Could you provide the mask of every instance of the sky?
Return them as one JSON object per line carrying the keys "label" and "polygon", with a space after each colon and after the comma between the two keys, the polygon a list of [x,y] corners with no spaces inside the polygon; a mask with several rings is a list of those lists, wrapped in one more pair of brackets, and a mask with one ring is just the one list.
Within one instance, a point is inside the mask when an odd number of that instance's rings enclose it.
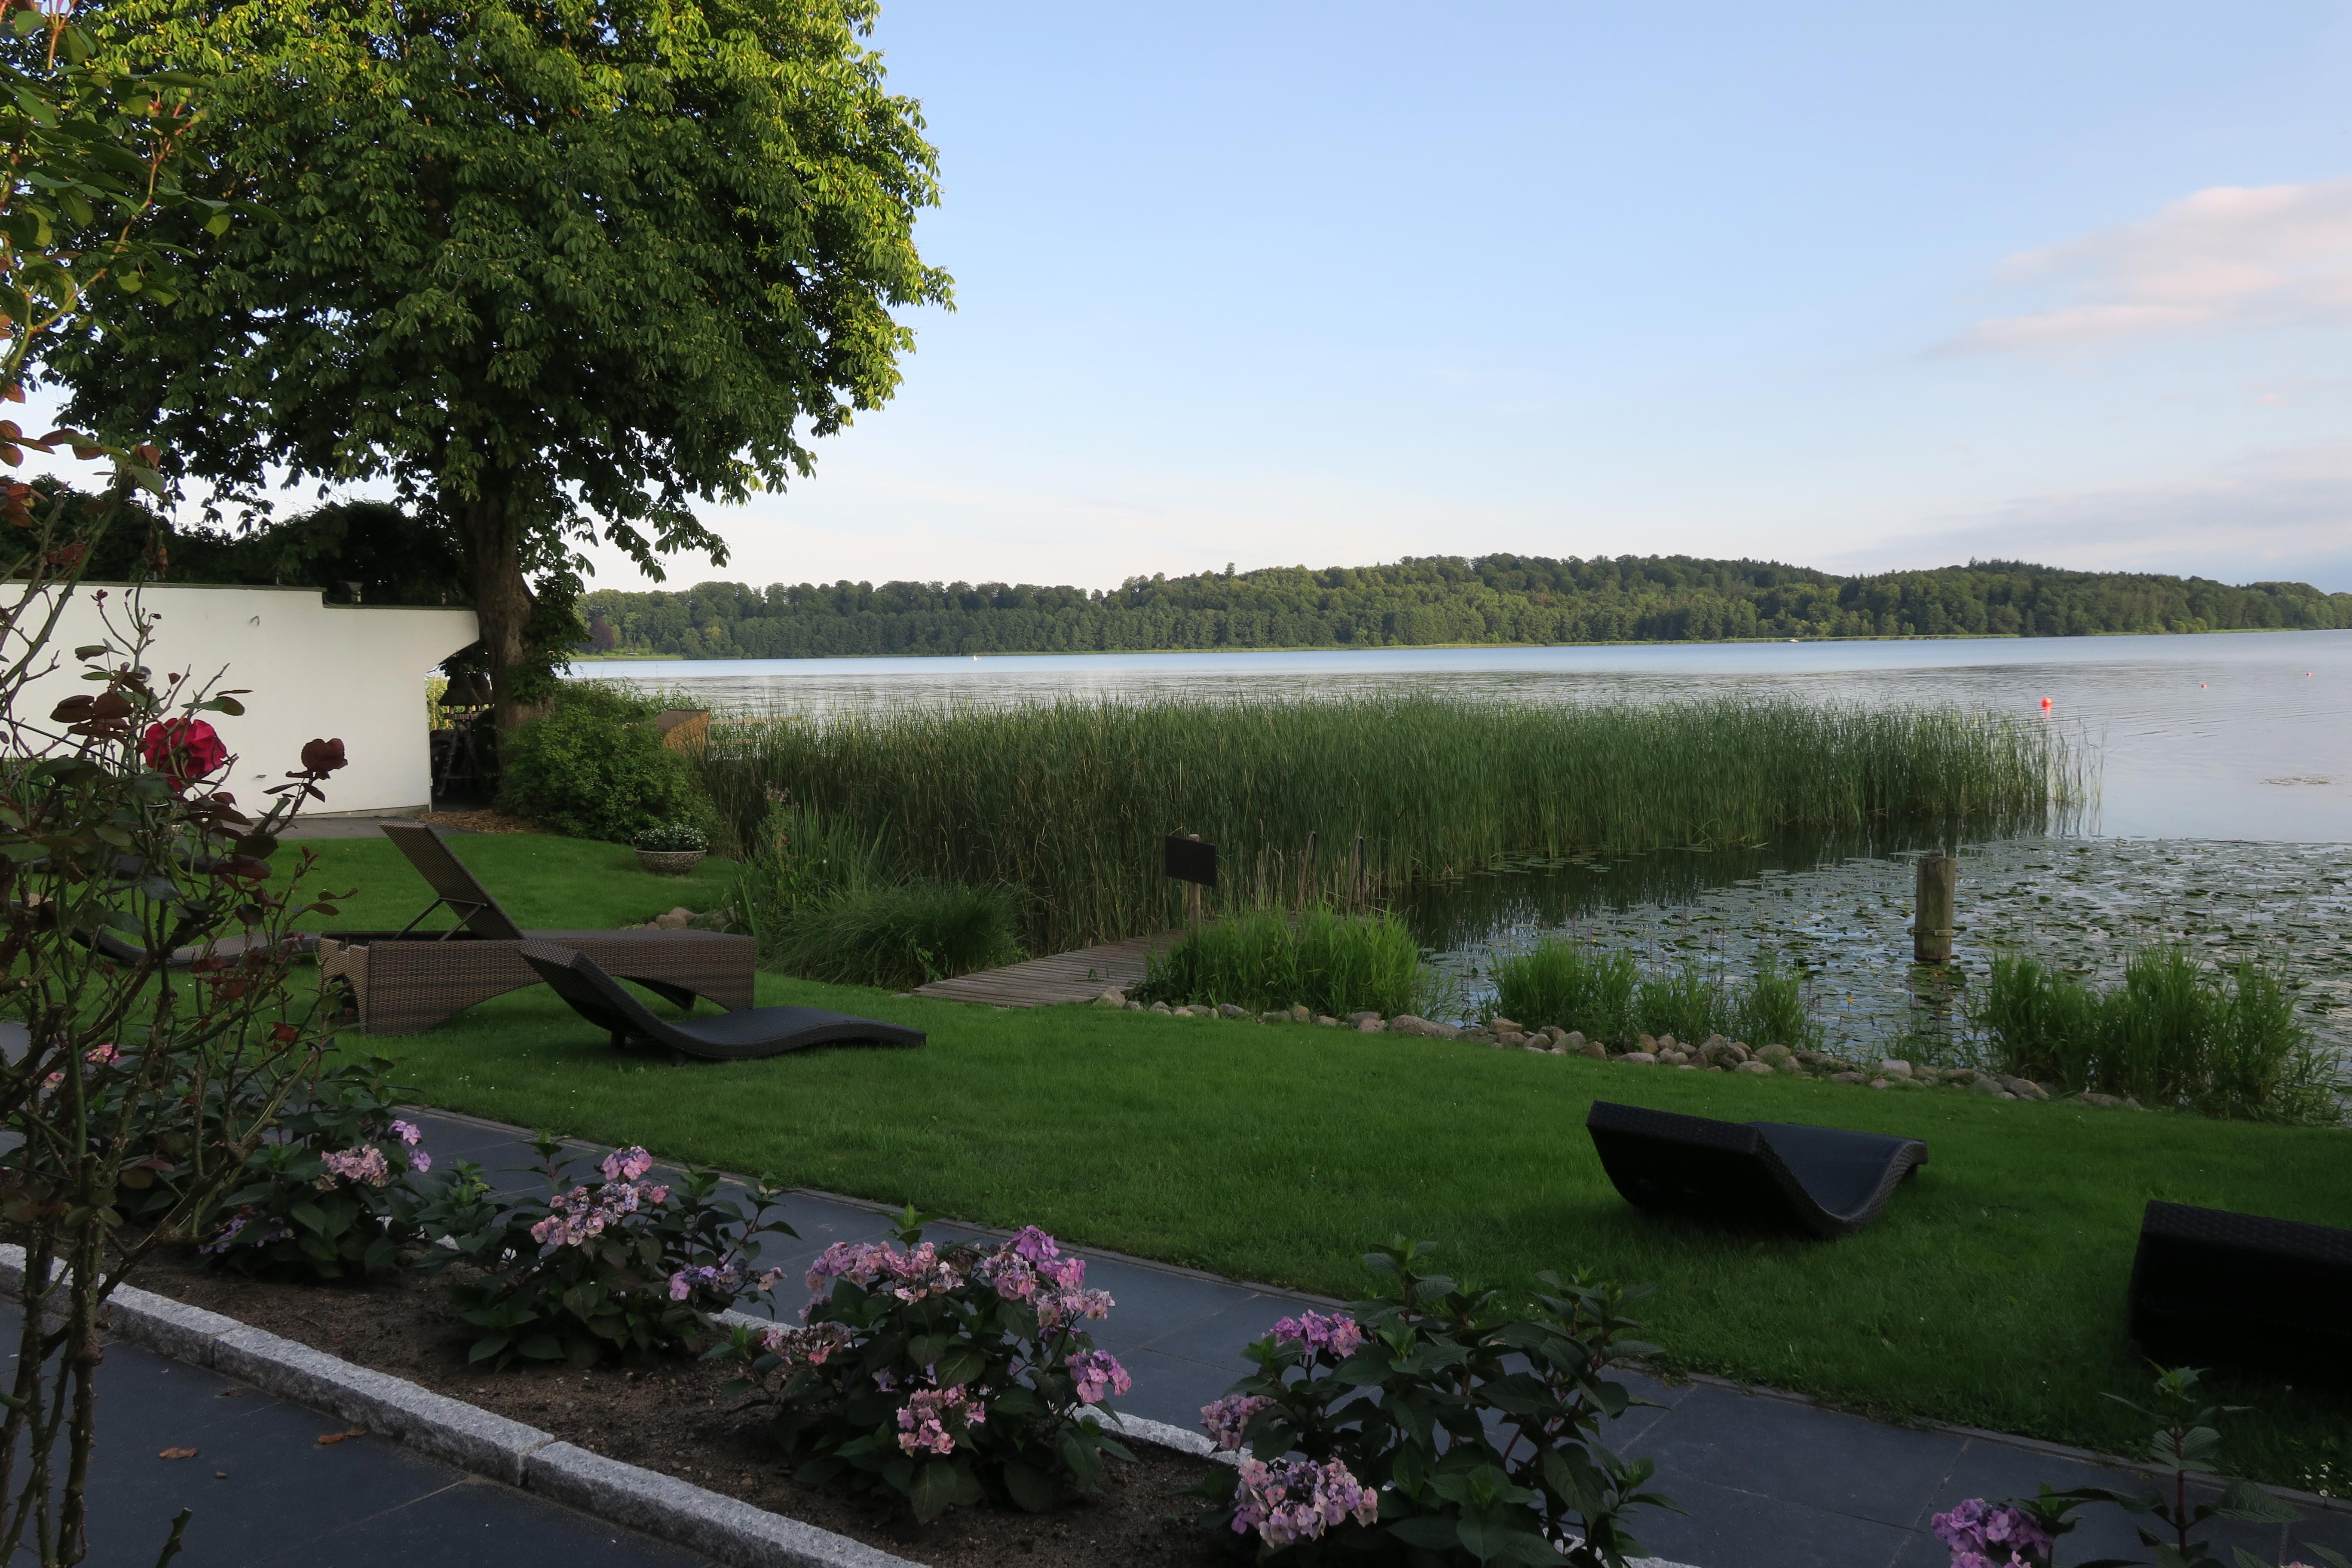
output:
{"label": "sky", "polygon": [[[731,546],[727,565],[677,559],[669,581],[1016,580],[1107,588],[1136,574],[1491,552],[1750,556],[1853,572],[1992,559],[2352,585],[2352,4],[1606,6],[1577,3],[1119,5],[887,0],[876,35],[895,89],[921,100],[945,194],[917,226],[920,250],[956,277],[956,310],[909,312],[919,339],[896,400],[817,447],[814,478],[707,517]],[[618,552],[597,551],[596,587],[642,584]]]}

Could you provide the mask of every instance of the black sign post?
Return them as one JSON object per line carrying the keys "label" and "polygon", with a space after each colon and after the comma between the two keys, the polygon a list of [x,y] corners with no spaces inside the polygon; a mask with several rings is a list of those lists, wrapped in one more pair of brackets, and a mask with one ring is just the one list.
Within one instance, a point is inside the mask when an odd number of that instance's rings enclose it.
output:
{"label": "black sign post", "polygon": [[1197,836],[1169,835],[1164,841],[1163,860],[1166,876],[1188,883],[1186,899],[1189,923],[1197,929],[1202,909],[1201,888],[1217,885],[1218,869],[1217,847],[1202,841]]}

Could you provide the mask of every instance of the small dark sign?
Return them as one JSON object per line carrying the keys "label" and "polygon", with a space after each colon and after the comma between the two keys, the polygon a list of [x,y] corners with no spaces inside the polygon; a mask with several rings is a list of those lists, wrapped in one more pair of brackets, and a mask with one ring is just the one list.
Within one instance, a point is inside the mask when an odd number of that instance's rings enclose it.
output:
{"label": "small dark sign", "polygon": [[1164,840],[1164,868],[1166,876],[1213,888],[1217,885],[1217,851],[1215,846],[1193,838],[1171,835]]}

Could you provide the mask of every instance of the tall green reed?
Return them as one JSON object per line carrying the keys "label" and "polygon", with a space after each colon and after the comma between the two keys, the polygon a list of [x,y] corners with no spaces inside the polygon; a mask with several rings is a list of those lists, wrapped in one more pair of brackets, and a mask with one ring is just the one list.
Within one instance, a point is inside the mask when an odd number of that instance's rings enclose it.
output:
{"label": "tall green reed", "polygon": [[925,709],[731,724],[715,730],[703,763],[712,796],[741,832],[756,826],[774,788],[887,843],[905,869],[953,881],[1013,885],[1030,896],[1030,942],[1047,952],[1167,929],[1181,919],[1182,891],[1160,875],[1160,841],[1168,833],[1196,833],[1220,847],[1223,871],[1212,912],[1315,902],[1350,907],[1415,880],[1454,877],[1517,857],[1734,843],[1895,826],[2008,831],[2033,828],[2089,793],[2088,767],[2053,730],[1979,712],[1811,704],[1791,699],[1745,698],[1570,707],[1407,695],[1377,695],[1335,700],[1179,698],[1125,703],[1077,700],[1008,709]]}
{"label": "tall green reed", "polygon": [[1237,1005],[1254,1013],[1304,1005],[1316,1013],[1337,1017],[1365,1009],[1384,1015],[1447,1010],[1452,1000],[1439,978],[1426,967],[1412,935],[1401,920],[1383,914],[1351,916],[1312,908],[1293,919],[1273,910],[1246,910],[1188,931],[1166,950],[1147,955],[1147,980],[1134,993],[1135,999],[1181,1004]]}
{"label": "tall green reed", "polygon": [[1592,1039],[1629,1046],[1645,1034],[1696,1043],[1719,1033],[1759,1047],[1774,1043],[1801,1048],[1819,1043],[1820,1031],[1806,1006],[1800,975],[1763,960],[1743,979],[1689,966],[1645,973],[1632,952],[1558,938],[1547,938],[1528,952],[1501,960],[1495,968],[1498,1012],[1521,1025],[1574,1029]]}
{"label": "tall green reed", "polygon": [[2255,959],[2210,965],[2178,945],[2156,945],[2130,954],[2120,984],[2099,989],[2030,957],[1999,954],[1972,1018],[2000,1070],[2074,1089],[2132,1096],[2146,1104],[2189,1108],[2224,1117],[2329,1122],[2341,1118],[2342,1068],[2333,1055],[2318,1047],[2295,1015],[2292,994],[2280,970]]}

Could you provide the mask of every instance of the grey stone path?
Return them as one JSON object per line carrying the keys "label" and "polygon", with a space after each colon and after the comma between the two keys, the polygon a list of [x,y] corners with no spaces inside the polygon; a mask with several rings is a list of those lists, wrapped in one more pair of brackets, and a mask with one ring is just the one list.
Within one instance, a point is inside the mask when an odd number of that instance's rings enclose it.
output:
{"label": "grey stone path", "polygon": [[[99,1441],[91,1473],[90,1568],[152,1568],[179,1510],[193,1510],[177,1568],[402,1568],[497,1564],[499,1568],[713,1568],[699,1555],[590,1518],[532,1493],[467,1474],[373,1435],[321,1447],[319,1436],[347,1429],[343,1421],[278,1399],[228,1377],[125,1343],[109,1344],[99,1373]],[[0,1311],[0,1330],[14,1337],[18,1319]],[[163,1459],[164,1449],[195,1448],[193,1458]]]}
{"label": "grey stone path", "polygon": [[[1701,1568],[1947,1568],[1950,1556],[1929,1529],[1932,1516],[1969,1497],[2032,1496],[2039,1486],[2135,1485],[2139,1479],[2021,1439],[1900,1427],[1713,1382],[1674,1385],[1630,1378],[1659,1408],[1633,1408],[1605,1436],[1615,1452],[1657,1462],[1657,1486],[1689,1511],[1642,1520],[1637,1531],[1648,1552]],[[1200,1410],[1247,1369],[1240,1352],[1281,1316],[1325,1300],[1077,1247],[1088,1259],[1087,1283],[1108,1290],[1118,1304],[1095,1335],[1134,1374],[1135,1390],[1118,1405],[1128,1413],[1195,1429]],[[791,1316],[805,1298],[796,1275],[832,1242],[883,1238],[892,1226],[882,1205],[799,1193],[783,1211],[800,1238],[771,1247],[761,1262],[790,1267],[793,1277],[771,1303],[744,1302],[745,1310]],[[517,1129],[427,1110],[415,1115],[436,1161],[467,1159],[509,1191],[534,1185],[533,1155]],[[2315,1542],[2352,1556],[2352,1505],[2337,1504],[2288,1528],[2237,1526],[2217,1536],[2275,1563],[2292,1557],[2290,1546]],[[2068,1539],[2061,1563],[2142,1554],[2122,1511],[2106,1508]],[[934,1235],[978,1236],[972,1228],[941,1224]]]}

